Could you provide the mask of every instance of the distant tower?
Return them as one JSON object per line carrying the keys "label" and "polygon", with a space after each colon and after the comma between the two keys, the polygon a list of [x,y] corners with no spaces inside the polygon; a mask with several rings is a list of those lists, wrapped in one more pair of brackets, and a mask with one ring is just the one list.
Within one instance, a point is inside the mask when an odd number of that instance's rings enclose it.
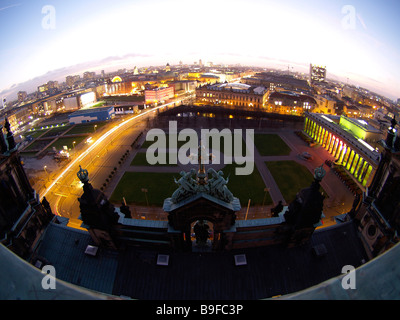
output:
{"label": "distant tower", "polygon": [[203,66],[202,61],[203,60],[199,59],[199,66]]}
{"label": "distant tower", "polygon": [[169,63],[167,63],[165,70],[165,72],[170,72],[171,70]]}
{"label": "distant tower", "polygon": [[139,73],[137,66],[135,66],[133,72],[134,75],[140,74]]}

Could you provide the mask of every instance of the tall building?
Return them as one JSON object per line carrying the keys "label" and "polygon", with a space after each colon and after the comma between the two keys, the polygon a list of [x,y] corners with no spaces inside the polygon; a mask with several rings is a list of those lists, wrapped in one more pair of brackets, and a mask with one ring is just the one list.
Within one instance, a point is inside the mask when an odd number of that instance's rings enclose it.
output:
{"label": "tall building", "polygon": [[312,84],[316,83],[325,82],[326,80],[326,67],[319,66],[310,64],[310,83]]}
{"label": "tall building", "polygon": [[27,97],[27,92],[25,91],[19,91],[18,94],[18,102],[23,102]]}
{"label": "tall building", "polygon": [[93,79],[95,76],[95,72],[91,72],[88,71],[84,72],[83,77],[83,79],[87,80],[89,79]]}
{"label": "tall building", "polygon": [[174,97],[174,87],[163,87],[165,88],[160,87],[160,88],[145,90],[145,99],[146,103],[156,103],[161,101],[165,101],[169,99]]}
{"label": "tall building", "polygon": [[66,77],[66,84],[68,87],[72,87],[80,78],[80,75],[71,75]]}

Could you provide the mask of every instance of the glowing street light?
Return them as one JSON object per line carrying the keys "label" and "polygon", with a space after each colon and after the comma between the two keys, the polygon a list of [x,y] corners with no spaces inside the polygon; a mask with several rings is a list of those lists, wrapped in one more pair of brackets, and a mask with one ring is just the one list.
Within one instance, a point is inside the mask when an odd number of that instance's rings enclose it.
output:
{"label": "glowing street light", "polygon": [[43,168],[46,174],[47,178],[48,182],[49,180],[49,174],[47,170],[47,166],[45,165]]}

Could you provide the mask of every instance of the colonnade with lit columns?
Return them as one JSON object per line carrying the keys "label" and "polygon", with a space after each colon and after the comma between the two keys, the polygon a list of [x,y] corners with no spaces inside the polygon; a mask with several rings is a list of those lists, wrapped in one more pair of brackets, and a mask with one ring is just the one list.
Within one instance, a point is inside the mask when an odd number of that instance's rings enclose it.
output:
{"label": "colonnade with lit columns", "polygon": [[372,179],[379,162],[379,154],[370,146],[354,137],[349,137],[349,133],[343,131],[338,125],[328,118],[319,115],[307,114],[305,117],[304,132],[315,141],[323,147],[336,159],[336,163],[342,166],[364,187],[368,186]]}

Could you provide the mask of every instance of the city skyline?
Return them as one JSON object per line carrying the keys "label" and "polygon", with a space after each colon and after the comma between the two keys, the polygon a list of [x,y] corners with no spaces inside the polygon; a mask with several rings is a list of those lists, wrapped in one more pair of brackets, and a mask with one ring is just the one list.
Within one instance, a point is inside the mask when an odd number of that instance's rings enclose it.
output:
{"label": "city skyline", "polygon": [[233,64],[238,63],[257,66],[286,68],[289,64],[292,70],[308,73],[309,63],[327,66],[327,76],[361,86],[394,100],[399,97],[400,47],[396,30],[400,29],[395,15],[400,6],[396,1],[369,2],[353,1],[349,3],[342,1],[310,1],[299,3],[290,0],[278,3],[274,1],[205,1],[198,3],[179,0],[167,1],[130,1],[120,0],[114,2],[112,7],[105,1],[67,2],[58,1],[48,2],[6,1],[0,8],[0,23],[3,30],[10,30],[2,35],[4,48],[0,50],[0,62],[3,73],[0,83],[2,95],[16,94],[16,84],[20,84],[40,76],[57,71],[65,77],[72,68],[85,70],[116,70],[123,66],[176,64],[181,60],[188,65],[196,61]]}

